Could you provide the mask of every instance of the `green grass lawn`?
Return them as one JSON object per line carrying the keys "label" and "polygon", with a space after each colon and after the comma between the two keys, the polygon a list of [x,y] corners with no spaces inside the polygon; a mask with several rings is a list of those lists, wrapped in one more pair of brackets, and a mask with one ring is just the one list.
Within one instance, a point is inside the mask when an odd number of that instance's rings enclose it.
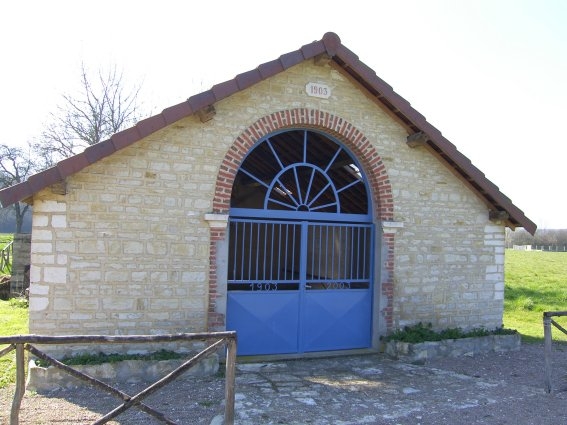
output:
{"label": "green grass lawn", "polygon": [[[567,253],[563,252],[520,251],[506,250],[504,327],[516,329],[522,334],[524,342],[534,342],[543,340],[543,325],[542,312],[547,311],[567,311]],[[557,329],[552,327],[553,340],[567,341],[567,336]],[[555,317],[555,321],[567,329],[567,317]]]}
{"label": "green grass lawn", "polygon": [[[0,335],[5,336],[24,334],[29,334],[28,319],[28,311],[27,304],[24,300],[18,299],[12,299],[8,301],[0,300]],[[15,349],[12,352],[0,358],[0,388],[4,387],[10,383],[15,382]],[[5,345],[0,347],[1,350],[6,347]]]}
{"label": "green grass lawn", "polygon": [[13,234],[0,233],[0,249],[1,249],[6,245],[13,240]]}

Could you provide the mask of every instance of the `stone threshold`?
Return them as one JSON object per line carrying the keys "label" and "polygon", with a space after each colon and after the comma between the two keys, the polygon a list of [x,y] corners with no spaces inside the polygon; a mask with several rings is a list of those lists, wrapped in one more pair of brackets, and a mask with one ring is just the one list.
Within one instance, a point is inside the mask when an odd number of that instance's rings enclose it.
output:
{"label": "stone threshold", "polygon": [[[352,356],[374,354],[379,354],[382,350],[371,348],[366,348],[362,349],[356,349],[340,350],[316,352],[296,353],[261,355],[257,355],[237,356],[237,363],[247,363],[268,362],[292,360],[298,360],[336,357],[345,356]],[[224,358],[220,361],[223,362]]]}

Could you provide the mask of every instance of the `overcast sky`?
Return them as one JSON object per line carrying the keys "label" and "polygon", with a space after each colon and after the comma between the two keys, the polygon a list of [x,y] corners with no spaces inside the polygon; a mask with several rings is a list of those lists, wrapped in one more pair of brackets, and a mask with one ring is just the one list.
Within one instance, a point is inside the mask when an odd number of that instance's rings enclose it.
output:
{"label": "overcast sky", "polygon": [[0,121],[4,144],[19,145],[38,137],[50,113],[55,111],[62,94],[76,90],[82,61],[90,70],[105,69],[115,65],[123,70],[125,80],[142,86],[141,98],[146,108],[154,113],[272,59],[320,38],[328,31],[336,32],[344,43],[438,129],[541,228],[567,228],[567,177],[566,134],[561,125],[567,121],[567,0],[442,0],[304,1],[171,1],[121,0],[42,1],[4,2],[0,5],[0,38],[2,47],[0,73]]}

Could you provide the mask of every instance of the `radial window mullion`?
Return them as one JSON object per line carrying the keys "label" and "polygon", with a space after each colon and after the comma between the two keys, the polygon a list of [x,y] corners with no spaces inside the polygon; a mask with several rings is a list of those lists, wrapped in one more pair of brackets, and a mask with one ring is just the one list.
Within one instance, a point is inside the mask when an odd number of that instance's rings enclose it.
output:
{"label": "radial window mullion", "polygon": [[282,168],[283,170],[284,166],[281,161],[278,154],[276,152],[270,140],[271,139],[266,139],[265,142],[268,145],[280,167],[281,170]]}
{"label": "radial window mullion", "polygon": [[301,190],[301,186],[297,172],[297,167],[294,167],[293,170],[294,178],[297,190],[298,204],[301,205],[304,203],[303,199],[303,195]]}

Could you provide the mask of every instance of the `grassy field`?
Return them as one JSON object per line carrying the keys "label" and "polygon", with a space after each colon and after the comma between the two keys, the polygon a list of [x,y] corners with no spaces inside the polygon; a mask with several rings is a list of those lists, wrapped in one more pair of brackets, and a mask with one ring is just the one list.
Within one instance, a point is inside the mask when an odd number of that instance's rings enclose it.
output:
{"label": "grassy field", "polygon": [[[542,312],[547,311],[567,311],[567,253],[563,252],[559,253],[535,251],[520,251],[506,250],[506,257],[504,327],[516,329],[522,334],[525,342],[541,341],[543,336]],[[553,340],[567,341],[567,335],[552,327]],[[557,317],[553,319],[567,329],[567,317]]]}
{"label": "grassy field", "polygon": [[0,249],[1,249],[7,244],[13,240],[13,234],[0,233]]}
{"label": "grassy field", "polygon": [[[28,326],[28,309],[26,300],[16,299],[12,299],[8,301],[0,300],[0,336],[24,334],[29,333]],[[0,358],[0,388],[4,387],[8,384],[15,381],[15,349],[12,352]],[[4,348],[5,346],[0,347]]]}

